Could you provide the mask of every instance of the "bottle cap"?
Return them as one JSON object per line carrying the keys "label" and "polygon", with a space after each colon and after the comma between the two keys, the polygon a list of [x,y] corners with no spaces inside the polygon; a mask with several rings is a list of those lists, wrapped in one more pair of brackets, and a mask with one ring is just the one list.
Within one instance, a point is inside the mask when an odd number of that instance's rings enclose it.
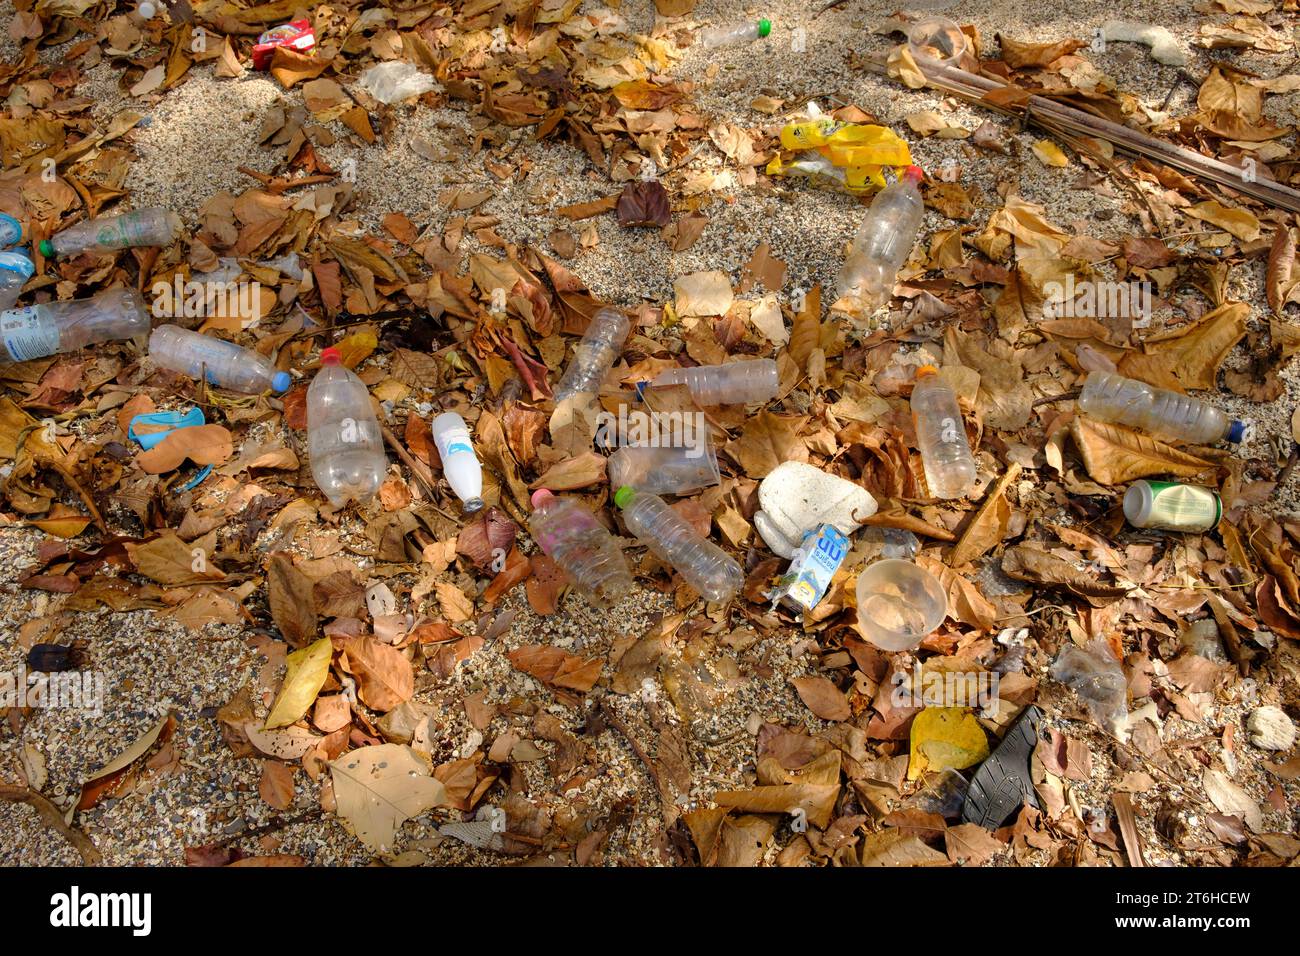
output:
{"label": "bottle cap", "polygon": [[282,393],[288,390],[292,384],[292,378],[288,372],[280,371],[274,374],[271,385],[273,390],[277,393]]}
{"label": "bottle cap", "polygon": [[1231,422],[1227,435],[1227,441],[1234,443],[1239,443],[1244,441],[1249,437],[1253,436],[1253,424],[1249,422],[1240,420],[1235,420]]}
{"label": "bottle cap", "polygon": [[914,165],[908,166],[903,175],[903,178],[916,182],[920,182],[924,177],[924,172],[921,167]]}
{"label": "bottle cap", "polygon": [[770,20],[763,18],[758,21],[758,35],[760,38],[768,36],[771,30],[771,24]]}
{"label": "bottle cap", "polygon": [[337,365],[341,363],[341,355],[338,349],[334,347],[327,347],[321,350],[320,359],[321,365]]}
{"label": "bottle cap", "polygon": [[915,375],[918,379],[926,376],[938,374],[939,371],[937,367],[931,364],[927,364],[917,367]]}
{"label": "bottle cap", "polygon": [[635,493],[635,489],[630,486],[624,485],[619,488],[615,494],[614,499],[615,505],[620,508],[625,508],[627,504]]}
{"label": "bottle cap", "polygon": [[542,507],[555,497],[548,489],[539,489],[533,493],[530,500],[535,510]]}
{"label": "bottle cap", "polygon": [[21,275],[26,279],[31,277],[35,270],[34,264],[26,254],[18,251],[0,252],[0,268]]}
{"label": "bottle cap", "polygon": [[49,240],[41,240],[38,244],[38,248],[42,256],[48,258],[52,258],[54,255],[54,248]]}
{"label": "bottle cap", "polygon": [[473,514],[483,509],[485,502],[481,497],[475,497],[463,502],[462,510],[466,514]]}

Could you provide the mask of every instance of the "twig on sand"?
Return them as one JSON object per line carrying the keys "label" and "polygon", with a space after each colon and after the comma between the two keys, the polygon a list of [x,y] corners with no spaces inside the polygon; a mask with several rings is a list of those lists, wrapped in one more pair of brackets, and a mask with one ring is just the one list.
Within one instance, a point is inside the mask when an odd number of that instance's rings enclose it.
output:
{"label": "twig on sand", "polygon": [[638,758],[646,768],[656,787],[656,792],[663,794],[663,785],[654,763],[625,722],[617,716],[603,697],[599,705],[602,712],[611,725],[615,727],[625,738]]}
{"label": "twig on sand", "polygon": [[34,808],[48,826],[62,835],[79,853],[85,865],[96,866],[102,864],[102,857],[89,837],[81,830],[67,823],[62,812],[47,798],[31,787],[0,783],[0,800],[18,803],[24,803]]}

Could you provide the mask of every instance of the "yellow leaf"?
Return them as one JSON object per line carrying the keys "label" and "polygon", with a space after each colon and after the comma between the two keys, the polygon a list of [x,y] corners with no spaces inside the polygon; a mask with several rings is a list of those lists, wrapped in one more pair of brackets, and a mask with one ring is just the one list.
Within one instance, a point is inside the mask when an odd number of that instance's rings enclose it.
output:
{"label": "yellow leaf", "polygon": [[1210,200],[1196,205],[1186,210],[1188,215],[1210,223],[1226,231],[1242,242],[1249,242],[1259,237],[1261,228],[1258,218],[1247,210],[1226,207],[1216,201]]}
{"label": "yellow leaf", "polygon": [[1061,168],[1068,166],[1068,159],[1062,150],[1052,141],[1045,139],[1033,144],[1032,149],[1036,157],[1047,166]]}
{"label": "yellow leaf", "polygon": [[339,351],[341,364],[350,369],[354,369],[374,352],[378,345],[378,339],[375,333],[369,330],[362,330],[346,337],[335,346]]}
{"label": "yellow leaf", "polygon": [[278,696],[264,725],[266,730],[287,726],[294,723],[304,716],[316,698],[328,675],[333,651],[331,638],[322,638],[312,644],[289,654],[286,659],[287,670]]}
{"label": "yellow leaf", "polygon": [[45,532],[56,537],[67,539],[74,538],[83,532],[90,523],[91,519],[63,506],[56,505],[46,517],[32,520],[31,524]]}
{"label": "yellow leaf", "polygon": [[987,738],[977,719],[966,708],[927,708],[914,718],[910,734],[910,755],[907,775],[909,780],[915,780],[926,772],[934,772],[949,768],[959,770],[974,766],[988,757],[989,750]]}

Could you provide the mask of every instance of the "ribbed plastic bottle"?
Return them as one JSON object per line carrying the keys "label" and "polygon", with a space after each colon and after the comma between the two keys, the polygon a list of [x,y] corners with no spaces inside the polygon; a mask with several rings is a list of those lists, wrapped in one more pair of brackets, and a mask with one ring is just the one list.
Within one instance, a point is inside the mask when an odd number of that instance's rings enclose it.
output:
{"label": "ribbed plastic bottle", "polygon": [[768,36],[771,30],[771,22],[767,18],[752,22],[721,25],[705,29],[699,34],[704,48],[713,48],[749,42]]}
{"label": "ribbed plastic bottle", "polygon": [[431,426],[432,435],[441,460],[444,475],[454,492],[462,502],[463,510],[466,514],[473,514],[485,507],[482,495],[482,471],[480,462],[474,450],[468,427],[462,416],[454,412],[446,412],[435,418]]}
{"label": "ribbed plastic bottle", "polygon": [[1100,420],[1129,426],[1159,437],[1199,444],[1211,444],[1225,440],[1236,443],[1242,441],[1249,432],[1245,422],[1232,419],[1222,411],[1201,400],[1115,374],[1091,372],[1085,381],[1077,402],[1079,409]]}
{"label": "ribbed plastic bottle", "polygon": [[935,366],[925,365],[917,368],[916,381],[910,401],[918,444],[930,493],[937,498],[948,499],[959,498],[969,491],[977,476],[977,469],[965,430],[956,393],[941,379]]}
{"label": "ribbed plastic bottle", "polygon": [[331,347],[322,350],[320,370],[308,388],[306,401],[309,455],[312,473],[317,485],[335,507],[343,507],[350,499],[362,504],[373,496],[383,481],[387,467],[381,428],[372,406],[368,390],[362,381],[342,364],[338,350]]}
{"label": "ribbed plastic bottle", "polygon": [[726,601],[735,595],[744,584],[744,574],[738,562],[696,531],[694,527],[658,496],[623,485],[615,495],[615,504],[622,510],[625,524],[638,540],[660,559],[674,568],[688,584],[710,601]]}
{"label": "ribbed plastic bottle", "polygon": [[13,250],[0,253],[0,312],[11,309],[20,296],[24,285],[34,273],[34,265],[29,257],[23,252]]}
{"label": "ribbed plastic bottle", "polygon": [[577,394],[597,391],[607,374],[619,357],[632,325],[628,316],[614,309],[604,307],[593,316],[586,331],[576,347],[574,357],[555,390],[555,398],[557,402]]}
{"label": "ribbed plastic bottle", "polygon": [[552,558],[564,571],[577,591],[592,605],[602,608],[612,607],[632,589],[632,576],[626,559],[612,535],[587,508],[575,500],[558,498],[544,488],[534,493],[531,500],[535,510],[529,520],[529,533],[545,554]]}
{"label": "ribbed plastic bottle", "polygon": [[77,223],[53,237],[40,243],[40,251],[44,257],[64,257],[85,253],[99,253],[133,247],[163,246],[172,242],[182,230],[182,223],[176,214],[162,207],[150,207],[121,214],[96,218]]}
{"label": "ribbed plastic bottle", "polygon": [[161,367],[198,379],[205,375],[208,382],[219,387],[249,394],[259,394],[269,390],[278,393],[286,392],[293,385],[289,372],[277,370],[269,359],[252,350],[218,338],[172,325],[165,325],[154,329],[149,338],[149,356]]}
{"label": "ribbed plastic bottle", "polygon": [[859,230],[837,281],[837,292],[841,299],[856,300],[859,308],[866,312],[875,311],[892,297],[894,282],[898,271],[906,261],[918,234],[924,214],[924,204],[917,185],[925,174],[918,166],[910,166],[899,180],[884,189],[875,197]]}
{"label": "ribbed plastic bottle", "polygon": [[719,365],[669,369],[657,376],[653,382],[655,386],[685,384],[696,402],[705,407],[720,405],[765,402],[775,397],[779,389],[779,377],[777,363],[772,359],[752,359]]}
{"label": "ribbed plastic bottle", "polygon": [[133,290],[113,288],[84,299],[53,302],[0,312],[0,343],[4,344],[0,356],[0,364],[25,361],[80,349],[88,345],[146,334],[150,330],[151,314],[141,296]]}

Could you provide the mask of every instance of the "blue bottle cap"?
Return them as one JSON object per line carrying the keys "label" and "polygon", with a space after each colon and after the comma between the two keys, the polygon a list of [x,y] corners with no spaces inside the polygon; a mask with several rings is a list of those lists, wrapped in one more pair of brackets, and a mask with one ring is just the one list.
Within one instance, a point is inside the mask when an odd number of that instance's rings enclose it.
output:
{"label": "blue bottle cap", "polygon": [[30,278],[34,273],[35,269],[33,262],[25,253],[14,250],[0,252],[0,268],[22,275],[24,279]]}
{"label": "blue bottle cap", "polygon": [[1227,437],[1227,441],[1234,443],[1239,443],[1243,441],[1251,430],[1249,422],[1235,420],[1231,422]]}
{"label": "blue bottle cap", "polygon": [[292,378],[290,374],[284,371],[279,371],[272,377],[272,389],[277,393],[282,393],[287,391],[292,385]]}

